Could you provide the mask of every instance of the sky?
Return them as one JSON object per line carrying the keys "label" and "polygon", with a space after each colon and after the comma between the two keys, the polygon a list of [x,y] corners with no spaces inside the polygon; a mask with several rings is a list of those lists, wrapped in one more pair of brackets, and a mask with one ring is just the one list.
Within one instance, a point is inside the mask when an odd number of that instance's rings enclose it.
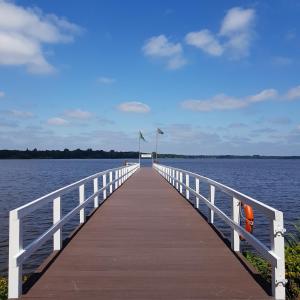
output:
{"label": "sky", "polygon": [[160,1],[120,0],[58,1],[12,1],[0,0],[0,149],[68,149],[138,150],[138,131],[142,131],[146,141],[142,143],[142,152],[155,151],[156,128],[160,128],[165,134],[159,135],[158,152],[164,153],[217,155],[222,154],[247,155],[300,155],[300,2],[296,0],[258,1],[221,1],[217,0],[201,1]]}

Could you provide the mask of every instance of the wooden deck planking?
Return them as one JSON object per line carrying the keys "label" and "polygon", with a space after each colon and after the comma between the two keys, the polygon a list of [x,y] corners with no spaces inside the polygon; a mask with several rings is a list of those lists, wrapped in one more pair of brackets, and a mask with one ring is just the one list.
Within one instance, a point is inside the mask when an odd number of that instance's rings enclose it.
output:
{"label": "wooden deck planking", "polygon": [[263,289],[258,285],[236,257],[200,215],[191,207],[187,201],[158,174],[150,168],[143,168],[138,171],[103,204],[75,236],[45,273],[29,291],[23,297],[27,299],[190,299],[270,299]]}

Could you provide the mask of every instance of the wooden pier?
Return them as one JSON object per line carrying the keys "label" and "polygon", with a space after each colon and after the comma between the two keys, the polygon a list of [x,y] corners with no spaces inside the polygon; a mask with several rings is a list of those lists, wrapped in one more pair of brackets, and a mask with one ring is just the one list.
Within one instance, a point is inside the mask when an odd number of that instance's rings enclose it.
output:
{"label": "wooden pier", "polygon": [[21,298],[28,299],[140,299],[271,299],[254,279],[234,253],[200,214],[190,204],[186,199],[152,168],[140,168],[98,208],[62,251],[41,277]]}

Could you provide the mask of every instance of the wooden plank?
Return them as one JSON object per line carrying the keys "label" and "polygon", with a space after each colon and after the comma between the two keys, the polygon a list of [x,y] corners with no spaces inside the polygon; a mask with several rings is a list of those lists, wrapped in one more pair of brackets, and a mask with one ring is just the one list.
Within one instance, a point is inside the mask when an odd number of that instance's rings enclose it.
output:
{"label": "wooden plank", "polygon": [[240,262],[214,231],[206,222],[176,190],[169,185],[163,178],[150,168],[142,168],[135,174],[102,205],[74,237],[44,274],[23,298],[30,299],[181,299],[271,299],[246,270]]}

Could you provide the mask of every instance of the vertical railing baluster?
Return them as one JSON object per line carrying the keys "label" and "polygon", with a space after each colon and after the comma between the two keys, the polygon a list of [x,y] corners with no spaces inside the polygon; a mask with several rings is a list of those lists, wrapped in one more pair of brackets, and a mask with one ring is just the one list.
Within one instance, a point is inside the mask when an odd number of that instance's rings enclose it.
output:
{"label": "vertical railing baluster", "polygon": [[[195,178],[195,190],[197,194],[200,194],[200,182],[199,178]],[[199,197],[196,197],[195,207],[198,209],[199,209]]]}
{"label": "vertical railing baluster", "polygon": [[183,191],[182,181],[183,183],[183,175],[181,171],[179,175],[180,187],[180,191],[181,195]]}
{"label": "vertical railing baluster", "polygon": [[113,179],[113,174],[111,170],[109,173],[109,180],[110,184],[109,191],[111,195],[113,191],[113,187],[112,183]]}
{"label": "vertical railing baluster", "polygon": [[[232,199],[232,216],[231,214],[232,219],[236,224],[240,225],[240,201],[234,197]],[[239,252],[240,250],[240,239],[239,234],[236,230],[232,229],[231,232],[231,249],[236,252]]]}
{"label": "vertical railing baluster", "polygon": [[179,182],[178,184],[179,177],[179,173],[176,169],[176,188],[178,191],[179,187]]}
{"label": "vertical railing baluster", "polygon": [[273,251],[278,258],[276,265],[272,265],[272,295],[277,299],[285,299],[285,255],[284,234],[285,230],[283,220],[283,213],[280,211],[276,211],[274,220],[271,220],[270,228],[271,232],[271,251]]}
{"label": "vertical railing baluster", "polygon": [[118,173],[119,171],[118,177],[119,175],[118,179],[119,178],[118,182],[119,181],[118,185],[121,186],[122,184],[122,169],[119,169]]}
{"label": "vertical railing baluster", "polygon": [[[82,204],[85,200],[85,187],[83,183],[81,186],[80,184],[79,191],[79,204]],[[85,221],[85,209],[84,207],[80,209],[80,224],[83,224]]]}
{"label": "vertical railing baluster", "polygon": [[9,280],[8,291],[8,298],[19,298],[22,293],[22,264],[18,264],[16,258],[19,252],[23,250],[23,235],[22,220],[20,219],[15,211],[11,211],[9,219],[9,265],[8,276]]}
{"label": "vertical railing baluster", "polygon": [[118,187],[118,170],[116,170],[115,173],[115,191]]}
{"label": "vertical railing baluster", "polygon": [[189,189],[189,176],[190,175],[186,174],[186,183],[185,181],[186,185],[186,199],[190,200],[189,199],[189,192],[190,194],[188,187]]}
{"label": "vertical railing baluster", "polygon": [[[62,216],[61,199],[61,197],[58,197],[53,200],[53,224],[59,222]],[[62,230],[60,227],[53,235],[53,249],[54,251],[59,250],[61,250],[62,246]]]}
{"label": "vertical railing baluster", "polygon": [[[93,187],[94,193],[97,193],[99,189],[98,181],[98,177],[97,177],[93,179]],[[99,197],[98,195],[94,197],[94,208],[97,208],[99,205]]]}
{"label": "vertical railing baluster", "polygon": [[[210,184],[209,196],[209,200],[212,205],[214,205],[215,201],[215,186],[211,185]],[[208,208],[208,223],[213,224],[214,222],[214,211],[210,208]]]}
{"label": "vertical railing baluster", "polygon": [[175,186],[175,171],[176,170],[172,169],[172,178],[173,176],[172,181],[172,185]]}
{"label": "vertical railing baluster", "polygon": [[107,186],[106,188],[107,182],[107,175],[106,173],[102,175],[103,189],[103,199],[104,201],[107,197]]}

